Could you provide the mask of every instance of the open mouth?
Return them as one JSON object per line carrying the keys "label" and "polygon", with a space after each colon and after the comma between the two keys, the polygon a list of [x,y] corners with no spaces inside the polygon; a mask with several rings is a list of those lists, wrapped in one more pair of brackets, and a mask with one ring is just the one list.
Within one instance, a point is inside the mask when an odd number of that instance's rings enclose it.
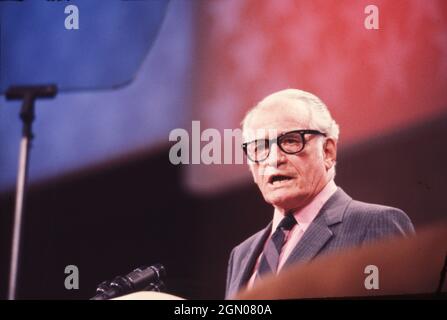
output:
{"label": "open mouth", "polygon": [[293,178],[285,175],[273,175],[269,177],[268,182],[269,184],[274,185],[278,185],[286,182],[292,179]]}

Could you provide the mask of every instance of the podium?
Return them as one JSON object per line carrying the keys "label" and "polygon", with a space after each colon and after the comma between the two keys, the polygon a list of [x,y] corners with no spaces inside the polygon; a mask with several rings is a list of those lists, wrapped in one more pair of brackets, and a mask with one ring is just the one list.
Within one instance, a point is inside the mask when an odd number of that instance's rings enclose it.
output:
{"label": "podium", "polygon": [[165,293],[160,292],[148,291],[142,291],[138,292],[126,295],[112,299],[113,300],[186,300],[182,298],[177,296]]}

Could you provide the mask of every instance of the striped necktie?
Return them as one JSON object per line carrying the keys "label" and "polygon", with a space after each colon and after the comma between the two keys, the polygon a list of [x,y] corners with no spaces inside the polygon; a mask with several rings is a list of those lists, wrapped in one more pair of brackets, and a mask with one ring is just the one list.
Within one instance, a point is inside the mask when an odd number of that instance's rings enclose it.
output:
{"label": "striped necktie", "polygon": [[278,265],[280,253],[285,241],[286,231],[290,231],[297,222],[292,214],[287,214],[282,220],[275,231],[270,238],[266,244],[263,252],[257,273],[257,278],[262,277],[268,274],[272,273],[276,273]]}

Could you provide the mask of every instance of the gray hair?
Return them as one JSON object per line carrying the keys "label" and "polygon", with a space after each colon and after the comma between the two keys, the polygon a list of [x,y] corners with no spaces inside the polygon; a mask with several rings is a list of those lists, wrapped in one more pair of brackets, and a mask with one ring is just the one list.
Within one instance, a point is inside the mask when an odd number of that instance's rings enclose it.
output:
{"label": "gray hair", "polygon": [[305,103],[310,116],[310,129],[318,130],[324,133],[329,137],[338,140],[339,134],[339,126],[332,117],[327,107],[321,99],[314,95],[308,92],[296,89],[286,89],[273,93],[266,97],[250,110],[247,113],[241,123],[243,132],[245,130],[248,122],[258,110],[266,109],[270,105],[273,100],[284,99],[295,101],[301,101]]}

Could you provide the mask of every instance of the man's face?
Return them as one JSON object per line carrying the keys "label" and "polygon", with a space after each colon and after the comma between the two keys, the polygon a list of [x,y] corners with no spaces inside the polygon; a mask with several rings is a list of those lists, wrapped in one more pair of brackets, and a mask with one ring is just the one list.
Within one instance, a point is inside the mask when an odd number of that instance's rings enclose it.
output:
{"label": "man's face", "polygon": [[[275,207],[284,210],[298,209],[304,207],[320,192],[330,179],[328,171],[335,163],[336,151],[336,142],[329,138],[326,142],[324,137],[320,135],[305,134],[306,143],[304,149],[297,154],[287,154],[280,150],[276,143],[270,144],[270,153],[267,159],[258,163],[249,161],[249,166],[255,182],[262,192],[264,199]],[[265,109],[257,110],[249,120],[244,131],[244,138],[246,142],[258,139],[270,139],[287,132],[300,129],[317,129],[309,127],[309,112],[302,102],[283,100],[277,100]],[[275,135],[269,137],[269,132]]]}

